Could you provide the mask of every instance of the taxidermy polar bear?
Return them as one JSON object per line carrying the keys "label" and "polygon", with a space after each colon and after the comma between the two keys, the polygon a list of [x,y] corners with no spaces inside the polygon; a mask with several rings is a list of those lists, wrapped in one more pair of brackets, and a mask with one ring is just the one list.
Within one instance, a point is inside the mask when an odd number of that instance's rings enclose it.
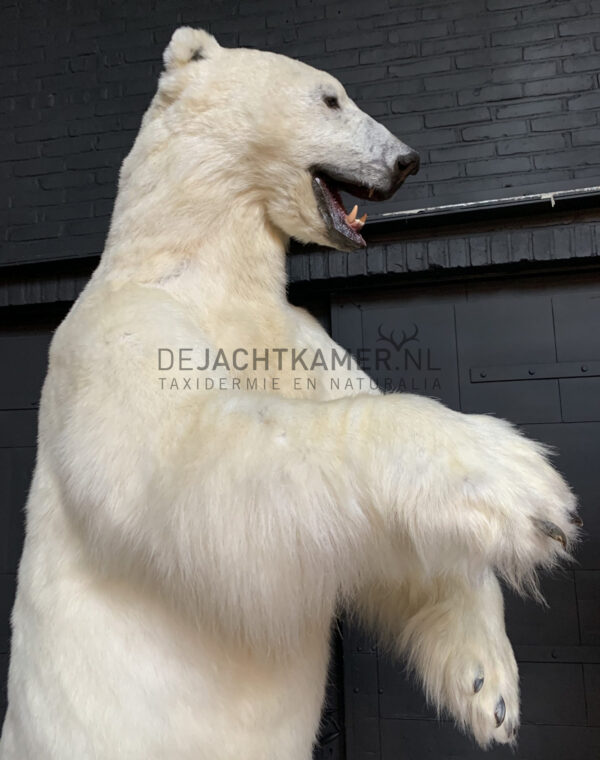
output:
{"label": "taxidermy polar bear", "polygon": [[[246,390],[247,377],[303,379],[305,369],[217,367],[220,389],[161,387],[156,356],[160,347],[221,350],[307,347],[325,353],[336,347],[315,320],[286,300],[285,253],[290,237],[349,250],[363,245],[360,219],[344,211],[337,191],[344,188],[359,197],[388,198],[418,166],[417,155],[355,106],[335,78],[284,56],[244,49],[224,49],[205,31],[181,28],[168,46],[159,87],[123,168],[110,232],[98,270],[53,339],[40,413],[38,458],[27,509],[27,531],[14,610],[8,710],[0,747],[1,760],[309,760],[318,725],[328,662],[330,625],[338,608],[352,610],[411,664],[431,702],[452,716],[482,744],[513,741],[519,721],[518,673],[503,621],[503,602],[497,575],[519,588],[533,585],[537,569],[564,559],[578,529],[574,498],[541,449],[498,418],[457,413],[432,400],[406,394],[354,393],[288,382],[282,390]],[[335,368],[338,378],[363,374],[353,365]]]}

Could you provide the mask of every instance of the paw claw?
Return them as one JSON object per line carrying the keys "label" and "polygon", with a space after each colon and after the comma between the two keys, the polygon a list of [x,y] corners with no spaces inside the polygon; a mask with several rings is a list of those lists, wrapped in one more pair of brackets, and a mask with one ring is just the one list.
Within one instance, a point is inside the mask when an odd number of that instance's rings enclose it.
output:
{"label": "paw claw", "polygon": [[568,542],[564,533],[557,525],[549,521],[536,519],[535,522],[538,528],[546,535],[554,540],[558,541],[562,545],[565,550]]}
{"label": "paw claw", "polygon": [[494,716],[496,721],[496,727],[500,727],[505,719],[506,712],[506,708],[504,700],[502,696],[501,696],[497,704],[494,712]]}
{"label": "paw claw", "polygon": [[481,689],[483,685],[484,681],[484,677],[483,676],[479,676],[477,677],[476,677],[473,683],[473,688],[474,694],[477,694]]}

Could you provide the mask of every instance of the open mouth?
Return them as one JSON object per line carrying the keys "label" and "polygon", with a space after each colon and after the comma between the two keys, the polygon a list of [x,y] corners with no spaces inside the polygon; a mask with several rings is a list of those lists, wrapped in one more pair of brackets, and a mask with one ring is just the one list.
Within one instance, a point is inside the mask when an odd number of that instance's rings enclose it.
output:
{"label": "open mouth", "polygon": [[415,173],[415,164],[410,164],[405,172],[398,176],[392,186],[387,190],[353,183],[330,168],[312,167],[312,185],[318,208],[327,228],[332,244],[341,250],[353,250],[366,247],[366,243],[361,232],[367,218],[366,213],[359,217],[359,213],[357,204],[349,213],[344,207],[340,194],[343,191],[357,198],[375,201],[383,201],[391,197],[409,173]]}
{"label": "open mouth", "polygon": [[320,173],[313,175],[312,185],[319,211],[325,223],[332,242],[343,249],[354,249],[367,246],[360,232],[367,218],[366,212],[358,219],[358,208],[356,204],[350,213],[346,213],[340,194],[340,187],[327,175]]}

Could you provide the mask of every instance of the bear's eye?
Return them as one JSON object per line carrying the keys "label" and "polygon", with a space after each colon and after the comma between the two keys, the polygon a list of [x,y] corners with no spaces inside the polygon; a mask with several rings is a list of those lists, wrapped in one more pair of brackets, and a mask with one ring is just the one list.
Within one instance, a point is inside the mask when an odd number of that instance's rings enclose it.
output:
{"label": "bear's eye", "polygon": [[335,109],[339,109],[340,105],[337,96],[323,96],[323,101],[328,108]]}

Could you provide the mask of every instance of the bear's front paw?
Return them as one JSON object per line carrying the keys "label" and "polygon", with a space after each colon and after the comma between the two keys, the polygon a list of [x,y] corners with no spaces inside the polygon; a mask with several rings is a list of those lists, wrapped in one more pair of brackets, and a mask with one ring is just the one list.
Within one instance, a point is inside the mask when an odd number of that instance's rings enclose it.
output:
{"label": "bear's front paw", "polygon": [[468,416],[465,420],[470,436],[470,444],[464,447],[461,458],[464,468],[462,491],[468,505],[467,530],[473,543],[482,549],[483,558],[488,561],[515,587],[535,586],[535,572],[537,567],[550,567],[562,558],[567,558],[582,523],[576,512],[576,500],[562,477],[548,462],[548,450],[543,446],[522,436],[508,423],[489,416]]}
{"label": "bear's front paw", "polygon": [[486,746],[494,741],[500,743],[512,743],[516,740],[519,723],[519,704],[518,671],[512,649],[504,631],[499,628],[495,631],[485,633],[480,630],[467,632],[463,645],[447,668],[445,688],[448,694],[446,701],[451,711],[466,730],[470,732],[481,746]]}
{"label": "bear's front paw", "polygon": [[515,741],[519,724],[519,696],[517,664],[504,627],[503,599],[498,581],[488,568],[482,576],[465,579],[453,579],[446,574],[438,578],[432,586],[425,603],[420,604],[404,624],[400,650],[408,653],[410,664],[422,683],[429,702],[436,706],[439,712],[448,712],[466,732],[472,734],[482,747],[494,742],[511,743]]}

